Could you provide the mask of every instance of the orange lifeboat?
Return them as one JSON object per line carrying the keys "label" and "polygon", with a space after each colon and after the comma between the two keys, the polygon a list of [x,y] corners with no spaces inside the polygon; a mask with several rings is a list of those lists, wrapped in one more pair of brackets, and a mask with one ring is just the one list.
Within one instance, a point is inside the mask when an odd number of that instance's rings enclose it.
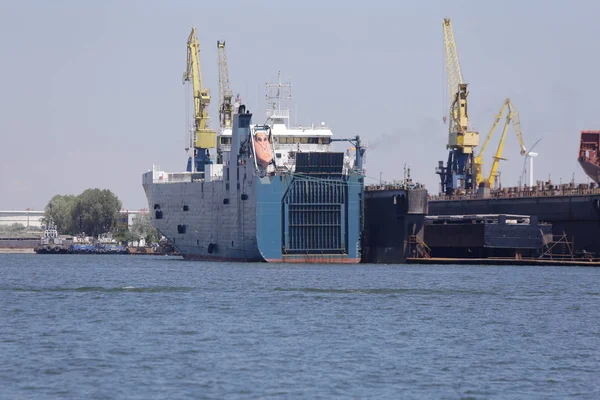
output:
{"label": "orange lifeboat", "polygon": [[253,137],[253,143],[256,156],[257,162],[260,166],[265,167],[269,165],[272,162],[273,158],[270,142],[266,132],[262,131],[257,131]]}

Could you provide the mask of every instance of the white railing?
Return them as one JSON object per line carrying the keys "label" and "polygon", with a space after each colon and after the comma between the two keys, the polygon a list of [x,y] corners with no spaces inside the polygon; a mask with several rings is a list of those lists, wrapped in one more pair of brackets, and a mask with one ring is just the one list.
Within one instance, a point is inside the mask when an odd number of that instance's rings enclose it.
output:
{"label": "white railing", "polygon": [[267,110],[266,111],[266,116],[267,118],[276,119],[289,119],[290,117],[290,110],[285,110],[269,109]]}
{"label": "white railing", "polygon": [[[190,182],[201,181],[205,180],[205,175],[203,172],[189,173],[191,172],[174,173],[158,172],[153,173],[153,183],[162,183],[166,184],[171,183],[181,183]],[[210,181],[223,181],[223,174],[218,174],[216,175],[212,175]]]}

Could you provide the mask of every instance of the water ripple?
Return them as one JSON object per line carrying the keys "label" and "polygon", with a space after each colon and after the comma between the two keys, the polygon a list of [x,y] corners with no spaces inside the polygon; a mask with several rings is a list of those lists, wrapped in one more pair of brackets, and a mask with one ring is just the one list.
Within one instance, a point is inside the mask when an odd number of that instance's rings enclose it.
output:
{"label": "water ripple", "polygon": [[168,287],[164,286],[148,287],[135,287],[131,286],[119,287],[107,287],[86,286],[82,287],[62,287],[40,288],[30,288],[8,287],[0,287],[0,290],[6,291],[23,292],[35,292],[39,293],[48,292],[104,292],[109,293],[122,292],[145,293],[158,293],[181,292],[190,292],[196,289],[189,287]]}
{"label": "water ripple", "polygon": [[315,293],[350,294],[400,294],[423,295],[453,295],[457,294],[464,295],[495,295],[497,294],[492,292],[455,289],[424,289],[402,288],[374,288],[370,289],[362,288],[335,289],[329,288],[287,288],[275,287],[273,291],[292,292]]}

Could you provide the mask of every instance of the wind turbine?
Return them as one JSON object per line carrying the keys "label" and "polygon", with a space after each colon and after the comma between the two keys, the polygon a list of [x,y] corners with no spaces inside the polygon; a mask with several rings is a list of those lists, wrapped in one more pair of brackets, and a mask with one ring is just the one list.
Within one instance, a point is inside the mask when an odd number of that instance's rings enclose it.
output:
{"label": "wind turbine", "polygon": [[529,187],[533,187],[533,158],[539,155],[538,154],[538,153],[532,151],[535,147],[542,139],[542,137],[535,142],[525,155],[521,178],[521,182],[524,182],[525,177],[527,169],[526,165],[528,158],[530,162],[529,173]]}

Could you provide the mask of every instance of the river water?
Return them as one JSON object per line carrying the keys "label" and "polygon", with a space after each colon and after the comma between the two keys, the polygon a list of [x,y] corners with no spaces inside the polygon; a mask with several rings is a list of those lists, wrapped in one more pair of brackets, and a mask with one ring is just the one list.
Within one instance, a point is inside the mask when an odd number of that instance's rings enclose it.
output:
{"label": "river water", "polygon": [[216,263],[187,262],[175,257],[0,254],[0,399],[84,399],[274,398],[403,398],[470,399],[497,398],[600,398],[600,269],[567,267],[523,267],[367,265],[350,266]]}

